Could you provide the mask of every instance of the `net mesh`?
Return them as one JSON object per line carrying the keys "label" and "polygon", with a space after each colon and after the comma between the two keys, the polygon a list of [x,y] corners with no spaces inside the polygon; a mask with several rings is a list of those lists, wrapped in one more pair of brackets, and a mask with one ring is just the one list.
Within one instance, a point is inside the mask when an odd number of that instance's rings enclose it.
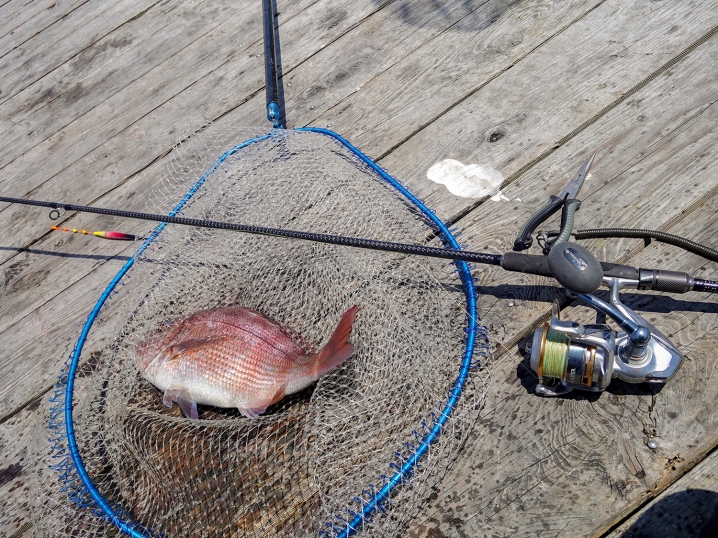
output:
{"label": "net mesh", "polygon": [[[114,343],[88,361],[78,378],[73,414],[79,452],[96,487],[114,509],[153,536],[334,536],[363,508],[425,439],[445,406],[465,354],[467,300],[454,264],[440,260],[224,231],[168,226],[144,249],[94,323],[112,328]],[[432,228],[411,203],[341,143],[321,133],[276,131],[226,156],[227,149],[256,134],[213,127],[178,147],[159,182],[148,196],[147,211],[168,214],[203,175],[204,180],[181,210],[181,216],[410,243],[426,242]],[[199,405],[199,421],[187,420],[176,405],[170,410],[162,404],[162,393],[139,375],[133,359],[133,349],[167,323],[204,309],[235,305],[253,308],[287,328],[309,353],[326,343],[343,312],[356,303],[360,307],[350,336],[357,353],[310,387],[275,404],[257,419],[247,419],[236,410]],[[451,461],[478,412],[485,388],[484,369],[473,372],[443,431],[414,469],[361,527],[361,536],[390,536],[401,532]],[[38,535],[115,536],[117,531],[80,487],[63,435],[60,389],[52,419],[54,443],[39,466]],[[428,244],[442,246],[436,237]]]}

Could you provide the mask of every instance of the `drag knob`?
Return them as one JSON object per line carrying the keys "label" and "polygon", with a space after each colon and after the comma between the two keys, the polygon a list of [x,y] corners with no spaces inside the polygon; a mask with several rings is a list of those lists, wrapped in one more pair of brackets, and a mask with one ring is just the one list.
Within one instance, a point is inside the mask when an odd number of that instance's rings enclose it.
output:
{"label": "drag knob", "polygon": [[548,254],[548,264],[554,278],[569,291],[579,294],[592,293],[600,287],[603,277],[603,272],[600,262],[585,248],[578,244],[570,242],[563,242],[554,246]]}

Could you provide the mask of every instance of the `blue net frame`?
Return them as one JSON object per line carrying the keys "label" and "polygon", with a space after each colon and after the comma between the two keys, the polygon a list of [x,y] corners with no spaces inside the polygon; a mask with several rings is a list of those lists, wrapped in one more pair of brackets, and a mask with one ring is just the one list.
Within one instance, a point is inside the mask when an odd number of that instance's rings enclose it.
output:
{"label": "blue net frame", "polygon": [[[54,394],[50,400],[52,404],[49,424],[54,459],[60,460],[51,467],[58,473],[70,500],[113,523],[122,533],[137,538],[144,538],[154,534],[151,530],[133,521],[123,508],[112,503],[102,496],[85,468],[76,439],[73,418],[74,385],[83,347],[100,310],[133,265],[137,256],[150,246],[168,224],[162,223],[154,229],[135,254],[121,269],[108,285],[90,313],[72,352],[57,381]],[[387,502],[394,490],[410,479],[416,466],[440,434],[448,421],[464,390],[471,370],[478,367],[481,362],[473,359],[474,353],[486,355],[486,329],[480,326],[477,308],[477,293],[470,265],[463,261],[455,261],[456,270],[461,280],[466,301],[466,334],[460,368],[445,403],[441,402],[439,411],[432,414],[432,424],[421,423],[414,431],[414,441],[405,441],[404,445],[411,455],[407,458],[396,452],[400,463],[388,462],[386,467],[393,473],[376,478],[383,484],[379,489],[370,483],[353,501],[358,504],[358,511],[347,510],[347,514],[335,515],[335,521],[325,522],[325,529],[318,533],[328,537],[344,538],[356,534],[376,510],[382,510],[382,504]],[[307,127],[294,130],[317,133],[331,138],[346,148],[382,179],[405,197],[407,201],[420,211],[446,248],[458,250],[462,248],[448,227],[420,200],[412,194],[398,181],[337,133],[326,129]],[[222,154],[210,169],[201,176],[168,215],[175,217],[192,198],[206,180],[229,157],[246,147],[268,139],[284,130],[276,129],[265,135],[247,140]]]}

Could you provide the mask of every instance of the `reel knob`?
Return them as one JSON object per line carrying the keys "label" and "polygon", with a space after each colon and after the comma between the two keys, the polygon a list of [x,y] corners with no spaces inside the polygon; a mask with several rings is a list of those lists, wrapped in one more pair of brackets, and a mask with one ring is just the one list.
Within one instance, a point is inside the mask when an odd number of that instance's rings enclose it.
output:
{"label": "reel knob", "polygon": [[585,294],[595,292],[603,282],[603,270],[599,261],[587,249],[580,245],[572,242],[563,242],[555,245],[548,254],[548,264],[552,274],[557,281],[568,290],[577,294]]}

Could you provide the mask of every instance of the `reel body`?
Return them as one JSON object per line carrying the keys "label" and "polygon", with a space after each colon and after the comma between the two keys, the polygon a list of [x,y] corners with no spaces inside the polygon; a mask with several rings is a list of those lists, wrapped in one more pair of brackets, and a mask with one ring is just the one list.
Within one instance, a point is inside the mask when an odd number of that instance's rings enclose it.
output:
{"label": "reel body", "polygon": [[[560,321],[558,303],[554,304],[551,320],[535,331],[530,348],[530,365],[540,378],[535,393],[545,396],[556,396],[576,389],[596,392],[605,390],[613,377],[632,383],[664,383],[676,372],[684,356],[670,340],[647,321],[620,301],[618,292],[624,287],[681,293],[692,290],[711,291],[718,285],[675,272],[639,269],[613,264],[602,264],[585,247],[569,241],[576,213],[582,202],[576,198],[595,156],[595,152],[583,164],[559,196],[551,196],[548,203],[528,220],[514,242],[514,251],[518,252],[530,248],[532,241],[531,233],[561,207],[561,229],[557,232],[539,232],[538,237],[545,256],[545,268],[538,262],[532,268],[548,270],[545,274],[554,278],[573,296],[579,298],[617,323],[622,331],[617,331],[604,324],[585,325],[577,322]],[[500,263],[505,269],[529,272],[529,258],[506,253]],[[608,303],[593,294],[603,284],[611,290]]]}
{"label": "reel body", "polygon": [[554,303],[551,320],[535,331],[530,348],[530,365],[540,378],[535,392],[542,396],[557,396],[576,389],[597,392],[605,390],[614,377],[630,383],[664,383],[674,375],[681,363],[683,355],[670,340],[647,321],[620,301],[619,292],[621,288],[628,285],[637,287],[638,283],[623,279],[604,277],[602,282],[610,288],[609,304],[591,294],[581,294],[577,296],[617,322],[624,331],[617,331],[604,324],[585,324],[560,320],[558,304]]}

